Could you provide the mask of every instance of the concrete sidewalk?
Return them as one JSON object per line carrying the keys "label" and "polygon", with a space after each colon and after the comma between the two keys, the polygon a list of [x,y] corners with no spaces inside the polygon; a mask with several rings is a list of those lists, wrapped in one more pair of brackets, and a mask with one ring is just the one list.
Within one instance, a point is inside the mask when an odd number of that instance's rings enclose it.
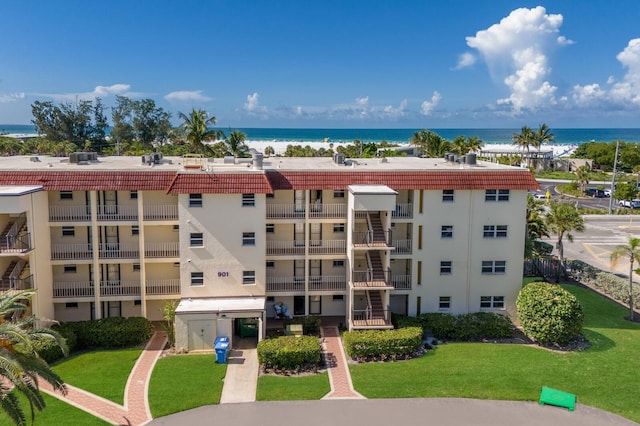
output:
{"label": "concrete sidewalk", "polygon": [[229,355],[227,368],[221,396],[220,404],[251,402],[256,401],[256,392],[259,369],[257,351],[255,348],[240,348],[236,349],[232,349]]}

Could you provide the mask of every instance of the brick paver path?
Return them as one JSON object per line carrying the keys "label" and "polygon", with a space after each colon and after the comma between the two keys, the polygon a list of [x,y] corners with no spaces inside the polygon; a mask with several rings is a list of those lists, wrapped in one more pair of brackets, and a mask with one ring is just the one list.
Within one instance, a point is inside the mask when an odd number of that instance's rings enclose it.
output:
{"label": "brick paver path", "polygon": [[322,399],[341,399],[365,398],[355,391],[353,387],[349,370],[341,339],[337,327],[321,327],[321,333],[323,340],[323,350],[328,371],[331,388],[331,392]]}
{"label": "brick paver path", "polygon": [[66,396],[54,391],[48,383],[44,382],[40,384],[41,390],[61,400],[115,425],[141,425],[148,422],[152,419],[147,399],[148,387],[151,373],[155,364],[167,342],[167,333],[156,331],[149,341],[133,368],[129,376],[125,390],[125,402],[124,406],[117,404],[73,386],[67,385],[68,392]]}

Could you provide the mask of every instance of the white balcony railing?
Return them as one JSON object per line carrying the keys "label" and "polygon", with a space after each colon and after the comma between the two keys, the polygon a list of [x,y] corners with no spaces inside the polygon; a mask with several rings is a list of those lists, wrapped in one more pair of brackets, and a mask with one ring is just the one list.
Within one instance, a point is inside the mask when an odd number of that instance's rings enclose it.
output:
{"label": "white balcony railing", "polygon": [[309,240],[309,254],[346,254],[346,240]]}
{"label": "white balcony railing", "polygon": [[268,240],[266,243],[266,251],[267,255],[303,255],[305,250],[304,243],[299,241],[291,240],[286,240],[282,241],[278,240]]}
{"label": "white balcony railing", "polygon": [[143,214],[144,220],[149,221],[174,220],[178,220],[178,208],[177,204],[175,205],[145,205],[143,209]]}
{"label": "white balcony railing", "polygon": [[303,292],[305,287],[304,279],[299,277],[289,276],[273,276],[269,277],[266,277],[266,292]]}
{"label": "white balcony railing", "polygon": [[298,206],[294,204],[269,204],[269,202],[266,206],[266,218],[305,218],[305,210],[303,206]]}
{"label": "white balcony railing", "polygon": [[51,251],[51,260],[84,260],[92,258],[92,245],[89,243],[84,243],[82,244],[52,244]]}
{"label": "white balcony railing", "polygon": [[159,243],[145,243],[145,256],[149,258],[172,258],[179,257],[179,242],[161,242]]}
{"label": "white balcony railing", "polygon": [[116,243],[100,243],[99,246],[99,255],[100,259],[121,259],[125,258],[128,259],[132,258],[133,259],[139,258],[139,248],[138,244]]}
{"label": "white balcony railing", "polygon": [[107,281],[102,281],[100,285],[100,292],[101,296],[138,296],[141,294],[140,281],[121,281],[109,280]]}
{"label": "white balcony railing", "polygon": [[56,298],[87,297],[94,297],[94,287],[90,281],[72,282],[61,282],[53,281],[53,297]]}
{"label": "white balcony railing", "polygon": [[309,286],[308,284],[309,291],[342,291],[346,290],[347,283],[346,282],[346,278],[343,274],[342,276],[313,276],[309,277]]}
{"label": "white balcony railing", "polygon": [[98,205],[97,208],[97,219],[100,221],[133,221],[138,219],[138,215],[137,206],[119,205]]}
{"label": "white balcony railing", "polygon": [[413,203],[400,203],[396,205],[395,211],[392,211],[392,218],[396,219],[411,218],[413,217]]}
{"label": "white balcony railing", "polygon": [[394,289],[399,290],[411,290],[411,275],[399,275],[393,274],[392,277],[392,282]]}
{"label": "white balcony railing", "polygon": [[72,206],[49,206],[49,221],[54,222],[59,222],[63,221],[70,222],[74,222],[91,221],[91,216],[90,207],[85,205],[76,205]]}
{"label": "white balcony railing", "polygon": [[162,280],[146,280],[146,295],[180,295],[180,279],[164,279]]}
{"label": "white balcony railing", "polygon": [[402,239],[400,240],[393,240],[392,244],[395,249],[394,254],[411,254],[412,252],[412,240],[410,239]]}
{"label": "white balcony railing", "polygon": [[345,203],[333,204],[314,203],[308,206],[309,216],[311,218],[346,218],[347,205]]}

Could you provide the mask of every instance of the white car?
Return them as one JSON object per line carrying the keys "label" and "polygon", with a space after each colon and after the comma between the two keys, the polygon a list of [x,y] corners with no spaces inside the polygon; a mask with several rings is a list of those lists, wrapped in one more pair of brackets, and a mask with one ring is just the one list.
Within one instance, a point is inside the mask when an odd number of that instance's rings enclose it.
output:
{"label": "white car", "polygon": [[640,208],[640,199],[636,199],[632,200],[620,200],[618,204],[619,204],[620,207],[624,207],[629,208],[636,209]]}
{"label": "white car", "polygon": [[604,196],[609,198],[610,197],[612,196],[612,191],[609,189],[605,190],[604,191]]}
{"label": "white car", "polygon": [[534,199],[539,200],[546,200],[546,196],[545,193],[537,192],[529,192],[529,196],[530,194]]}

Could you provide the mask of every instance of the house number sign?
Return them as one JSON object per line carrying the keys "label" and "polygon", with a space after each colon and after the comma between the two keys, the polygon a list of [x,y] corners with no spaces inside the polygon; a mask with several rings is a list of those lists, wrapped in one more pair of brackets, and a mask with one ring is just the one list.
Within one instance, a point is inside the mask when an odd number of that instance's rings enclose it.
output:
{"label": "house number sign", "polygon": [[224,278],[229,276],[229,272],[225,271],[220,271],[222,272],[218,272],[218,277]]}

